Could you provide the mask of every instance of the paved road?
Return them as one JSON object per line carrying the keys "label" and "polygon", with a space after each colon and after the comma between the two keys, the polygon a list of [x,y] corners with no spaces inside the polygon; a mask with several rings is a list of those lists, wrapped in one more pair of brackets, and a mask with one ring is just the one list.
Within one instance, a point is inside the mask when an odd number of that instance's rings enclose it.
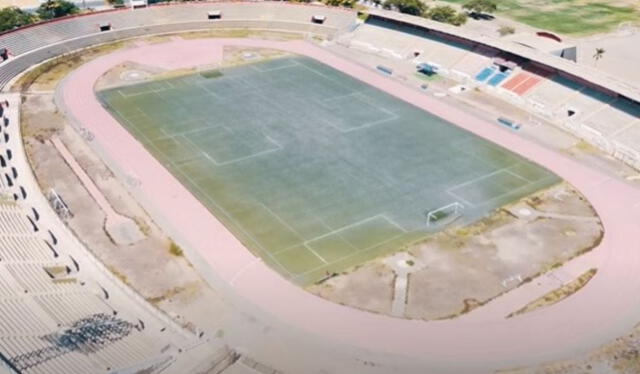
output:
{"label": "paved road", "polygon": [[[637,238],[640,227],[640,191],[494,125],[387,78],[367,68],[331,54],[321,48],[302,41],[281,42],[244,39],[177,40],[166,44],[142,46],[101,57],[79,68],[65,82],[61,94],[67,112],[95,135],[94,147],[119,175],[137,175],[142,182],[133,192],[166,229],[186,247],[194,258],[201,257],[209,266],[204,272],[233,297],[243,298],[238,304],[248,316],[267,316],[274,321],[271,325],[283,337],[287,331],[303,332],[304,340],[326,345],[317,353],[326,355],[312,362],[325,362],[329,367],[333,358],[347,364],[353,352],[370,352],[392,371],[351,357],[352,364],[362,368],[351,372],[454,373],[485,373],[494,368],[527,365],[566,357],[589,350],[629,331],[640,318],[640,247]],[[591,258],[600,271],[582,291],[553,306],[507,320],[500,315],[480,321],[412,321],[377,315],[334,304],[310,294],[286,281],[255,257],[212,216],[183,186],[101,107],[93,93],[93,86],[98,77],[117,64],[127,60],[172,69],[215,63],[222,57],[222,46],[230,44],[281,49],[314,58],[437,115],[545,166],[570,182],[588,198],[602,219],[606,235]],[[279,341],[274,344],[296,352],[294,345]],[[293,356],[281,359],[295,361]]]}

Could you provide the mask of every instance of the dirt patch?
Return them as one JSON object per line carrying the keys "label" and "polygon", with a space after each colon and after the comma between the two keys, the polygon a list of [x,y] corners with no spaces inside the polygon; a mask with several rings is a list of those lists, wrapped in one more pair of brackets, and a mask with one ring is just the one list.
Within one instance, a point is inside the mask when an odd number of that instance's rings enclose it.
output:
{"label": "dirt patch", "polygon": [[113,43],[105,44],[57,57],[37,66],[31,70],[22,75],[11,88],[11,92],[42,91],[52,91],[62,79],[72,71],[82,64],[101,56],[126,47],[130,43],[127,41],[119,41]]}
{"label": "dirt patch", "polygon": [[[602,227],[589,203],[574,189],[565,182],[509,205],[473,225],[448,229],[410,247],[407,251],[426,267],[408,274],[407,304],[405,311],[405,318],[429,320],[453,318],[466,313],[589,250],[598,244],[603,234]],[[309,291],[327,299],[346,305],[379,313],[388,313],[393,297],[393,270],[380,265],[385,259],[377,259],[349,272],[333,277],[327,284],[312,286]],[[542,215],[559,212],[568,216],[520,218],[511,213],[509,208],[518,206],[530,206]]]}
{"label": "dirt patch", "polygon": [[591,352],[569,360],[565,360],[541,365],[535,368],[522,368],[498,371],[497,374],[635,374],[640,373],[640,326],[636,326],[631,333],[620,337],[611,342],[606,344]]}
{"label": "dirt patch", "polygon": [[531,312],[532,311],[552,305],[566,298],[582,289],[593,277],[597,273],[597,269],[590,269],[581,275],[573,281],[568,283],[557,289],[550,292],[536,300],[532,301],[524,307],[515,312],[508,315],[507,318]]}
{"label": "dirt patch", "polygon": [[320,284],[310,286],[307,290],[321,297],[332,300],[337,303],[354,307],[371,312],[383,314],[390,314],[393,296],[393,288],[395,277],[394,273],[384,264],[379,260],[374,260],[354,270],[347,276],[340,276],[332,278]]}

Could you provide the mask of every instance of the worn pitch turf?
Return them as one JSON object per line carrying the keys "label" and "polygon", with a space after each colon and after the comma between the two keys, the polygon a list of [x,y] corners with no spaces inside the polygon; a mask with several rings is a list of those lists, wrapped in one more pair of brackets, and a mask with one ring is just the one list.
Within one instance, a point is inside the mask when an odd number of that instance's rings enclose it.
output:
{"label": "worn pitch turf", "polygon": [[107,90],[97,93],[101,100],[124,126],[187,187],[248,247],[285,276],[303,285],[316,281],[329,272],[338,272],[379,255],[391,252],[427,235],[426,212],[453,202],[464,204],[463,216],[458,222],[471,222],[486,215],[497,207],[557,182],[556,176],[510,152],[329,67],[307,58],[282,58],[238,67]]}

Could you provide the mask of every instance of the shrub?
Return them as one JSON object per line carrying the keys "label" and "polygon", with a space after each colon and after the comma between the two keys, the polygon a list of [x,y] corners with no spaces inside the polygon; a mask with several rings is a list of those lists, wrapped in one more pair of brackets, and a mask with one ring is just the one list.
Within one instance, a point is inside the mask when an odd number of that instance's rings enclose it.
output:
{"label": "shrub", "polygon": [[46,20],[61,17],[68,15],[75,14],[79,13],[79,9],[74,3],[64,0],[48,0],[41,4],[36,11],[40,19]]}
{"label": "shrub", "polygon": [[427,11],[427,7],[423,1],[419,0],[386,0],[383,4],[384,9],[397,9],[399,12],[414,15],[422,15]]}
{"label": "shrub", "polygon": [[35,16],[16,7],[11,6],[4,8],[0,9],[0,31],[4,31],[27,25],[37,21],[37,19]]}
{"label": "shrub", "polygon": [[429,10],[425,15],[425,17],[438,22],[447,23],[452,24],[458,26],[463,25],[467,20],[466,14],[457,12],[453,7],[447,5],[445,6],[437,6]]}
{"label": "shrub", "polygon": [[340,6],[349,8],[353,8],[356,4],[356,0],[325,0],[325,4],[331,6]]}
{"label": "shrub", "polygon": [[183,251],[180,246],[175,243],[176,242],[171,241],[169,247],[169,253],[177,257],[179,257],[183,256]]}
{"label": "shrub", "polygon": [[500,36],[503,36],[516,33],[515,32],[515,28],[510,26],[502,25],[498,30],[498,34],[499,32]]}
{"label": "shrub", "polygon": [[494,13],[497,9],[497,3],[493,0],[470,0],[464,4],[463,4],[462,8],[468,10],[473,13],[486,14]]}

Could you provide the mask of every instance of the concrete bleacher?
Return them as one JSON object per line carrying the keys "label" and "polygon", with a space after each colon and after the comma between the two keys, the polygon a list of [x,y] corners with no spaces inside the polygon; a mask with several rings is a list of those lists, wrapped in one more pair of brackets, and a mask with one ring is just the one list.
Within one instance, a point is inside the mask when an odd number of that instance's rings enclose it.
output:
{"label": "concrete bleacher", "polygon": [[633,126],[640,125],[640,107],[627,101],[618,99],[598,111],[585,120],[584,124],[595,129],[605,136],[613,136]]}
{"label": "concrete bleacher", "polygon": [[462,60],[469,53],[470,48],[457,43],[419,32],[409,33],[391,28],[386,25],[363,23],[345,39],[350,46],[354,48],[400,59],[414,59],[414,53],[419,53],[416,61],[434,63],[445,68],[449,68]]}
{"label": "concrete bleacher", "polygon": [[459,75],[464,77],[470,80],[485,68],[492,65],[492,58],[496,56],[497,52],[481,47],[479,47],[466,54],[455,64],[451,68],[451,73],[459,72]]}
{"label": "concrete bleacher", "polygon": [[[355,23],[356,15],[354,11],[344,9],[285,3],[250,2],[214,3],[198,3],[159,5],[135,10],[125,9],[116,11],[100,12],[41,24],[0,34],[0,46],[8,48],[15,57],[0,63],[0,89],[22,72],[39,63],[56,56],[93,45],[152,34],[215,29],[245,29],[276,30],[300,33],[307,35],[321,35],[329,39],[341,32],[351,29]],[[213,21],[207,19],[207,13],[212,10],[220,10],[223,15],[222,19]],[[322,25],[311,23],[311,17],[315,15],[323,15],[327,18]],[[97,26],[103,23],[109,23],[113,26],[110,31],[100,32]]]}
{"label": "concrete bleacher", "polygon": [[569,100],[573,97],[578,95],[585,86],[560,76],[554,76],[543,81],[534,89],[525,94],[524,97],[535,105],[540,107],[541,112],[549,114],[549,116],[556,111]]}
{"label": "concrete bleacher", "polygon": [[343,30],[349,27],[353,24],[355,17],[353,12],[343,10],[317,7],[293,5],[287,5],[276,3],[220,3],[202,3],[165,6],[153,6],[132,11],[128,9],[117,11],[105,12],[47,23],[37,27],[31,27],[21,30],[0,35],[0,45],[9,49],[13,54],[17,56],[42,47],[70,39],[99,33],[98,25],[102,23],[111,23],[114,30],[120,30],[136,27],[154,25],[164,25],[174,23],[185,23],[206,21],[207,12],[211,10],[220,10],[223,15],[222,21],[242,21],[247,20],[264,21],[285,21],[291,23],[297,23],[308,26],[307,30],[320,30],[318,26],[310,22],[312,16],[318,14],[328,15],[322,27],[326,29]]}
{"label": "concrete bleacher", "polygon": [[[588,87],[586,87],[580,91],[580,94],[571,96],[560,108],[557,114],[560,120],[564,117],[569,118],[573,121],[583,121],[591,115],[604,108],[615,99],[615,98],[604,93]],[[576,114],[569,116],[568,114],[570,110]]]}
{"label": "concrete bleacher", "polygon": [[[640,167],[640,136],[637,125],[640,117],[640,105],[621,99],[600,89],[592,88],[590,84],[571,79],[540,64],[478,44],[473,49],[422,28],[405,27],[376,17],[359,26],[354,32],[341,36],[340,41],[349,46],[388,57],[405,60],[409,63],[425,63],[442,67],[437,72],[459,82],[485,86],[486,92],[542,116],[634,166]],[[495,62],[496,58],[513,62],[514,68],[501,72]]]}
{"label": "concrete bleacher", "polygon": [[[19,95],[5,95],[11,106],[3,112],[11,124],[1,130],[11,135],[8,140],[0,142],[0,154],[11,148],[12,158],[6,160],[0,171],[15,169],[12,187],[0,189],[0,316],[0,351],[5,367],[24,373],[105,373],[121,370],[148,370],[151,374],[156,369],[170,363],[168,373],[188,372],[190,368],[208,361],[219,351],[226,348],[218,339],[200,336],[185,329],[147,303],[104,268],[68,230],[50,207],[40,192],[23,153],[18,124]],[[14,196],[18,188],[29,192],[26,198]],[[71,334],[67,340],[55,340],[67,335]],[[34,232],[33,223],[40,228]]]}

